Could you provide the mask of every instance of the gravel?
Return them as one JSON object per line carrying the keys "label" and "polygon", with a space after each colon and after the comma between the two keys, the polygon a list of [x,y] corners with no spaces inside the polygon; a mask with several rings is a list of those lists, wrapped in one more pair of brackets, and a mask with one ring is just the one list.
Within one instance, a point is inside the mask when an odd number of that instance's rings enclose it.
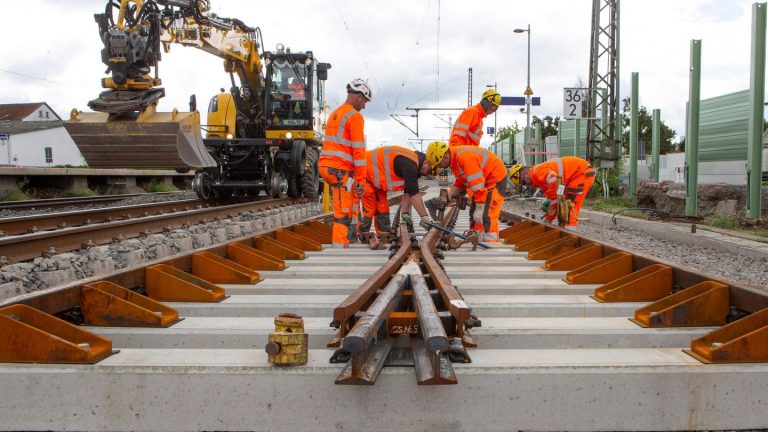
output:
{"label": "gravel", "polygon": [[194,191],[181,191],[179,192],[157,193],[148,193],[118,201],[106,203],[102,203],[56,207],[51,209],[47,208],[23,209],[19,210],[9,209],[4,209],[0,210],[0,218],[17,217],[31,215],[44,214],[54,212],[64,212],[77,210],[98,209],[109,207],[115,207],[144,204],[172,201],[178,201],[198,198]]}
{"label": "gravel", "polygon": [[[620,226],[603,226],[583,220],[574,231],[597,240],[645,255],[657,258],[661,261],[689,267],[708,274],[730,279],[734,281],[754,285],[768,291],[768,259],[762,258],[758,259],[735,255],[730,253],[710,248],[683,245],[658,237]],[[505,204],[505,209],[519,214],[529,212],[539,218],[544,214],[538,201],[530,201],[508,200]]]}
{"label": "gravel", "polygon": [[137,238],[125,239],[105,245],[94,246],[47,257],[39,257],[30,262],[15,263],[0,268],[0,301],[20,295],[69,283],[78,280],[100,275],[104,275],[118,270],[142,265],[152,261],[210,246],[246,236],[254,235],[277,228],[294,224],[299,221],[322,213],[322,207],[317,203],[303,203],[271,210],[244,213],[235,217],[217,220],[208,223],[188,226],[159,234],[143,235]]}

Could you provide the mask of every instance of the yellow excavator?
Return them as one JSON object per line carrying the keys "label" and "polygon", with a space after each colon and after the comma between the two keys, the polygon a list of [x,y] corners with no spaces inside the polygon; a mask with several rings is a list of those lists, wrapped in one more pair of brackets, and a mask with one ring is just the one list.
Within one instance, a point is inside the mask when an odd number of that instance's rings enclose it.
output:
{"label": "yellow excavator", "polygon": [[[100,55],[109,75],[102,80],[103,93],[87,104],[94,112],[73,111],[65,126],[90,166],[96,168],[168,168],[180,171],[197,170],[192,186],[199,198],[220,199],[257,196],[262,192],[277,198],[286,192],[290,197],[317,198],[319,190],[318,159],[327,107],[324,87],[331,65],[317,61],[311,51],[293,52],[279,43],[275,51],[264,51],[260,29],[247,26],[238,19],[220,17],[212,13],[208,0],[108,0],[104,13],[94,14],[104,46]],[[230,75],[231,88],[228,92],[223,89],[209,101],[206,125],[201,123],[194,95],[190,99],[190,112],[156,112],[157,103],[165,95],[158,69],[162,50],[167,53],[173,44],[194,47],[224,59],[224,71]]]}

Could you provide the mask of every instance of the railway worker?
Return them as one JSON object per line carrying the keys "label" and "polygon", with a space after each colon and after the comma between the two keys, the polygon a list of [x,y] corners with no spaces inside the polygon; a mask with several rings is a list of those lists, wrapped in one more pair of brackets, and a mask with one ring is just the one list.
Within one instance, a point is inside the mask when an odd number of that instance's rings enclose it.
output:
{"label": "railway worker", "polygon": [[544,202],[543,207],[547,213],[546,220],[553,221],[557,216],[557,196],[562,196],[573,205],[569,213],[569,219],[566,226],[576,226],[578,222],[578,214],[585,198],[594,183],[596,173],[587,160],[577,157],[568,156],[549,160],[532,167],[525,167],[521,164],[513,165],[509,171],[510,180],[516,185],[523,185],[541,189],[548,200]]}
{"label": "railway worker", "polygon": [[502,160],[496,155],[485,149],[473,146],[460,146],[450,147],[446,143],[437,141],[430,144],[427,150],[427,160],[433,172],[450,166],[456,179],[449,191],[449,200],[452,201],[467,193],[467,188],[472,192],[470,210],[474,230],[482,242],[499,242],[499,217],[502,209],[506,187],[507,170]]}
{"label": "railway worker", "polygon": [[[365,233],[369,231],[373,222],[377,236],[391,230],[387,193],[391,191],[403,191],[401,202],[401,214],[406,215],[413,206],[423,222],[432,222],[422,199],[419,188],[418,179],[429,172],[429,166],[424,153],[413,151],[407,148],[399,146],[383,146],[366,152],[367,166],[367,180],[363,197],[363,207],[364,213],[361,225],[361,232]],[[378,237],[372,237],[370,245],[374,249],[378,244]]]}
{"label": "railway worker", "polygon": [[360,112],[372,98],[372,93],[367,81],[357,78],[347,84],[347,101],[332,112],[328,118],[322,150],[318,163],[320,175],[332,190],[334,221],[332,231],[332,247],[337,248],[349,247],[350,237],[354,228],[352,223],[355,206],[353,196],[362,197],[366,175],[364,119]]}
{"label": "railway worker", "polygon": [[496,111],[501,103],[501,96],[495,89],[489,89],[483,93],[482,97],[479,103],[464,110],[460,115],[453,126],[449,142],[450,147],[466,145],[479,146],[481,138],[483,134],[483,119]]}

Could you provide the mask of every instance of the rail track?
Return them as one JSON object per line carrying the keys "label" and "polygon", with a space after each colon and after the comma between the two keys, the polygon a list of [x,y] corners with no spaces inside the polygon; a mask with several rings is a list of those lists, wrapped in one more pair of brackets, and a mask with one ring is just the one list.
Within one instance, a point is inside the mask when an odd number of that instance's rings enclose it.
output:
{"label": "rail track", "polygon": [[[18,309],[0,309],[0,332],[7,336],[23,327],[22,337],[2,337],[2,362],[47,362],[44,350],[55,344],[85,364],[0,364],[0,382],[7,393],[0,406],[14,412],[6,426],[13,429],[195,429],[336,430],[340,429],[607,430],[757,429],[768,426],[764,416],[768,385],[766,297],[758,289],[667,264],[507,212],[504,217],[512,225],[501,233],[506,243],[485,251],[474,251],[466,244],[455,250],[445,250],[453,241],[435,231],[410,233],[402,223],[396,249],[371,251],[359,244],[343,250],[324,248],[331,231],[318,217],[294,225],[97,279],[87,280],[1,303]],[[263,349],[273,328],[273,316],[286,311],[302,315],[309,338],[308,364],[281,368],[269,364]],[[461,231],[470,226],[466,215],[448,211],[443,222]],[[65,331],[49,325],[44,312],[78,325]],[[58,338],[40,338],[25,323],[53,332]],[[139,303],[148,312],[141,316],[116,298]],[[139,292],[161,303],[147,306]]]}
{"label": "rail track", "polygon": [[166,231],[175,227],[200,223],[217,218],[225,218],[251,211],[259,211],[282,207],[300,202],[295,199],[282,198],[223,205],[209,207],[200,199],[166,202],[91,210],[79,210],[71,212],[47,214],[0,219],[0,228],[3,232],[16,234],[0,238],[0,256],[4,256],[7,262],[18,262],[38,257],[42,255],[76,250],[82,247],[104,244],[112,241],[116,238],[131,238]]}
{"label": "rail track", "polygon": [[16,201],[0,202],[0,210],[44,209],[95,204],[102,204],[116,202],[135,197],[150,195],[166,195],[173,192],[160,192],[150,194],[144,193],[140,193],[113,195],[104,195],[84,197],[72,197],[43,199]]}

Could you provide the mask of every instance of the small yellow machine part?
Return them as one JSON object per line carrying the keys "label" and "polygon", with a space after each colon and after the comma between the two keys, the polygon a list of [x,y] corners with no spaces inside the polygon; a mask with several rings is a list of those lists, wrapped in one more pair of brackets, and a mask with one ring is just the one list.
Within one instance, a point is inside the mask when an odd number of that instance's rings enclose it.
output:
{"label": "small yellow machine part", "polygon": [[308,336],[304,330],[303,320],[301,316],[289,313],[281,313],[275,319],[275,331],[269,334],[268,338],[268,342],[265,349],[268,354],[268,360],[271,364],[280,365],[297,365],[306,364],[308,360]]}
{"label": "small yellow machine part", "polygon": [[557,197],[557,213],[558,225],[562,227],[566,226],[570,219],[570,213],[573,207],[573,203],[562,195]]}

